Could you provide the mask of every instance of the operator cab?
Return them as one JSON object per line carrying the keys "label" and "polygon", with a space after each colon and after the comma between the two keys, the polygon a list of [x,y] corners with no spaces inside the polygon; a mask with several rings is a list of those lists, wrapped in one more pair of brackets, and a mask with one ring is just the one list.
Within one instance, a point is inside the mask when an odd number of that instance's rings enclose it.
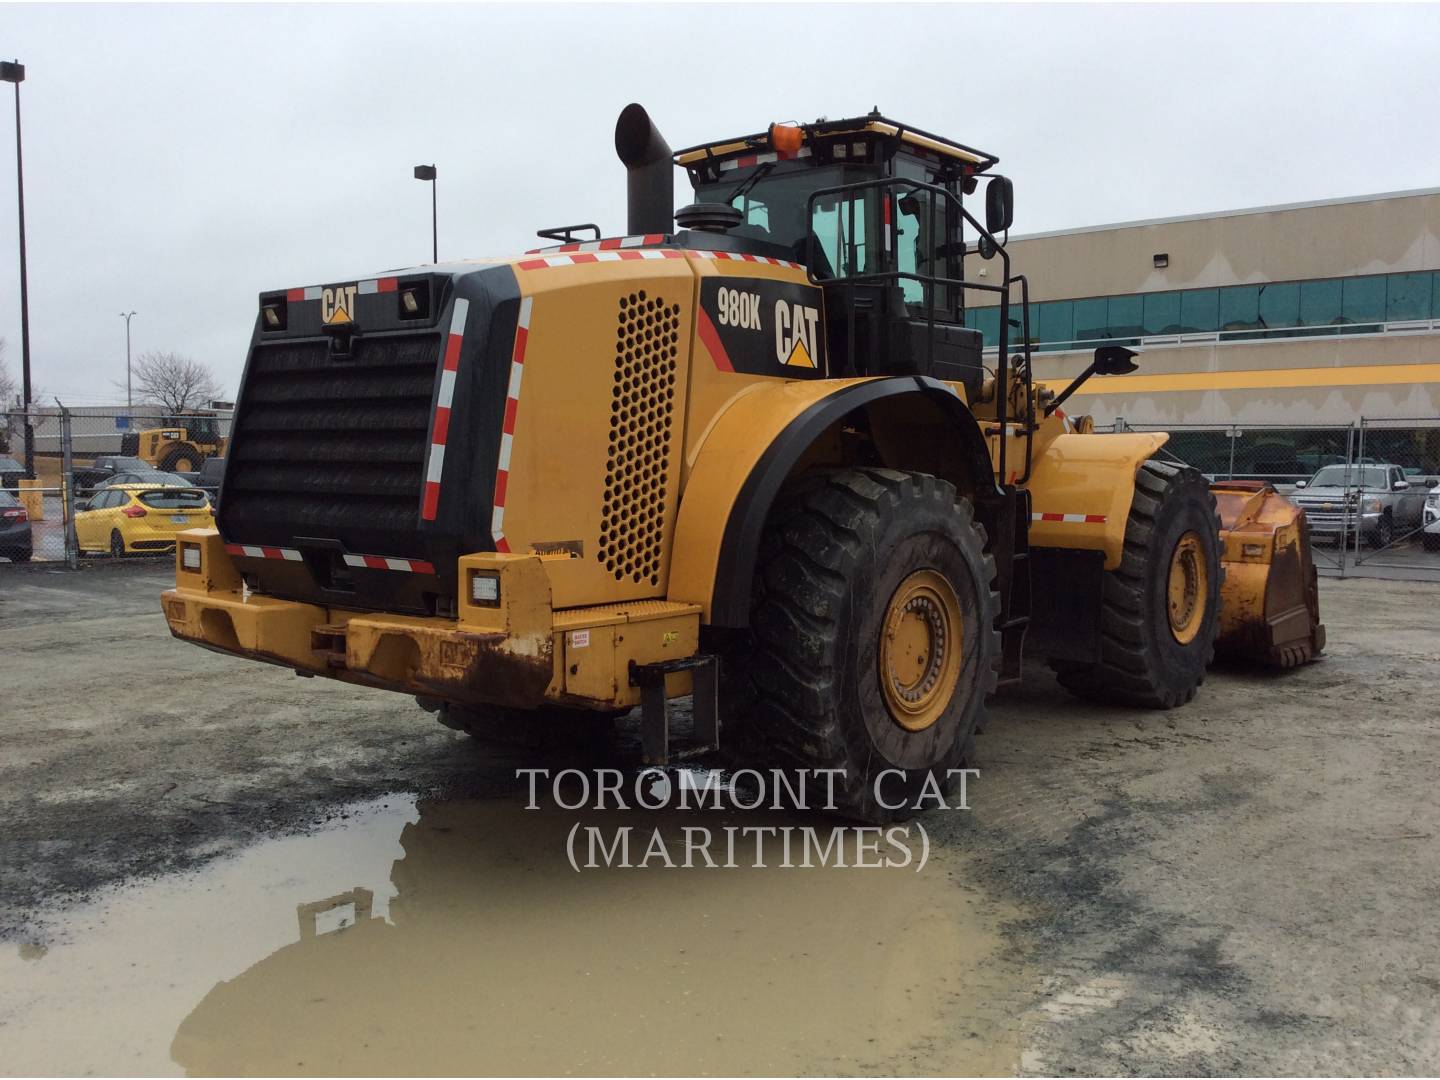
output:
{"label": "operator cab", "polygon": [[[966,196],[976,192],[980,175],[998,162],[994,156],[871,113],[865,117],[792,127],[772,126],[767,132],[684,149],[674,154],[674,162],[687,170],[697,204],[677,212],[677,221],[699,220],[697,228],[724,235],[727,247],[800,262],[825,290],[831,375],[916,374],[963,382],[974,399],[983,378],[980,334],[965,327]],[[716,209],[734,208],[728,222]],[[982,253],[992,255],[995,249],[981,242]]]}

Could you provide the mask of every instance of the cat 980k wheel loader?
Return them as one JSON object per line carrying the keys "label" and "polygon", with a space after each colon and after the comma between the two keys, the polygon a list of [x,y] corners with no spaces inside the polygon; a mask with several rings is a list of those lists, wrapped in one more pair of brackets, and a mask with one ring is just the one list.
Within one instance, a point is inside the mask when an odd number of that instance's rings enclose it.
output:
{"label": "cat 980k wheel loader", "polygon": [[[1323,645],[1304,516],[1269,489],[1212,489],[1197,471],[1162,457],[1165,433],[1096,434],[1062,405],[1079,381],[1135,370],[1130,349],[1108,345],[1059,393],[1029,378],[1027,284],[1005,250],[1014,192],[992,155],[878,115],[781,127],[672,152],[638,104],[618,121],[615,146],[628,171],[628,232],[607,238],[589,224],[542,231],[554,244],[517,257],[436,265],[262,294],[234,422],[218,530],[183,533],[164,609],[174,635],[213,649],[417,697],[453,726],[474,732],[575,738],[639,704],[645,755],[653,763],[735,739],[776,766],[842,769],[841,810],[882,821],[966,759],[988,695],[1019,676],[1024,650],[1047,660],[1067,688],[1093,699],[1168,709],[1194,696],[1221,637],[1246,655],[1285,666],[1311,658]],[[966,300],[999,305],[1000,342],[993,354],[965,323]],[[672,745],[666,700],[694,693],[694,746]],[[675,212],[672,179],[678,165],[694,187],[694,202]]]}

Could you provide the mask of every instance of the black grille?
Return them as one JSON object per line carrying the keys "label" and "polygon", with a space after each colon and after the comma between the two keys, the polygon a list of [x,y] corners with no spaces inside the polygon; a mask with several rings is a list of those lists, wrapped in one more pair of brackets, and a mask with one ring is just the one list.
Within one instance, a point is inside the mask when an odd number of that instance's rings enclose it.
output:
{"label": "black grille", "polygon": [[440,339],[433,333],[355,338],[348,358],[331,358],[328,341],[278,341],[257,343],[250,362],[226,474],[222,529],[226,536],[253,542],[285,543],[304,537],[338,540],[351,551],[392,555],[419,555],[417,524]]}

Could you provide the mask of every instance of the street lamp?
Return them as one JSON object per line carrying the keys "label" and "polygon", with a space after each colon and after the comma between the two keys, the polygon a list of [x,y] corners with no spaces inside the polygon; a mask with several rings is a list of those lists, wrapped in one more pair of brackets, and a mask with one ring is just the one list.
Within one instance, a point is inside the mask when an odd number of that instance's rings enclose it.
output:
{"label": "street lamp", "polygon": [[15,117],[20,276],[22,375],[22,405],[24,412],[25,465],[27,477],[34,479],[34,436],[30,413],[31,393],[31,379],[28,322],[28,297],[21,128],[20,94],[19,85],[25,78],[25,67],[17,61],[6,62],[0,61],[0,81],[9,82],[15,85]]}
{"label": "street lamp", "polygon": [[436,199],[436,186],[437,170],[435,164],[429,165],[418,165],[414,167],[414,179],[425,181],[430,181],[432,188],[432,262],[438,264],[438,207]]}
{"label": "street lamp", "polygon": [[119,313],[120,317],[125,318],[126,330],[126,354],[127,376],[127,411],[133,404],[131,386],[131,348],[130,321],[137,312],[132,311],[128,313]]}

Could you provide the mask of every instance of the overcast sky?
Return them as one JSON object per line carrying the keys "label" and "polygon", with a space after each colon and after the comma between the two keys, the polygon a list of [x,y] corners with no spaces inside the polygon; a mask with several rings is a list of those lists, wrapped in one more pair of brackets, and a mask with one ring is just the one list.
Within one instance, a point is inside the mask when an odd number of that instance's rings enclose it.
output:
{"label": "overcast sky", "polygon": [[[134,350],[180,350],[212,365],[231,395],[236,391],[260,290],[360,277],[429,260],[430,192],[410,175],[414,163],[438,164],[441,258],[512,253],[534,245],[535,228],[593,219],[610,235],[624,232],[624,176],[611,144],[615,116],[628,101],[644,102],[673,147],[762,129],[771,121],[855,115],[877,105],[889,115],[997,153],[1017,188],[1017,233],[1126,220],[1440,185],[1440,7],[818,6],[342,6],[156,7],[5,4],[0,22],[0,56],[22,60],[32,359],[35,382],[73,405],[124,401],[124,311],[134,310]],[[0,85],[0,330],[17,378],[20,341],[11,86]]]}

